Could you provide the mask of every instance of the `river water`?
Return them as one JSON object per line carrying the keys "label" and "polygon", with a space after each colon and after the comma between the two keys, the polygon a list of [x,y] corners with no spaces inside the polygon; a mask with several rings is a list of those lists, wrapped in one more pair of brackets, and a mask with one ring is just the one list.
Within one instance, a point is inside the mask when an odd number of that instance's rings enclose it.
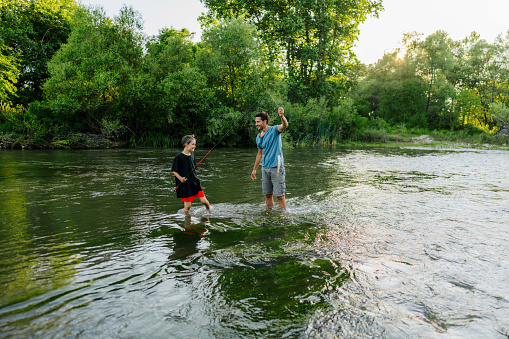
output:
{"label": "river water", "polygon": [[[197,170],[213,210],[209,213],[196,200],[189,216],[184,216],[183,205],[172,192],[175,182],[169,170],[177,149],[11,151],[0,151],[0,337],[75,338],[507,338],[509,333],[509,153],[504,151],[383,148],[298,148],[285,150],[287,177],[287,212],[265,208],[260,181],[249,179],[256,149],[215,149]],[[197,148],[197,160],[207,152]]]}

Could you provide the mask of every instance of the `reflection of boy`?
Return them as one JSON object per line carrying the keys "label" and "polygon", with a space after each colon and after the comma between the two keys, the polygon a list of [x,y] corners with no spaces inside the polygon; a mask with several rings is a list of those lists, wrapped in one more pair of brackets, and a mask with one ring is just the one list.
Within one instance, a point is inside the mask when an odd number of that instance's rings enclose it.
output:
{"label": "reflection of boy", "polygon": [[288,126],[288,122],[284,115],[284,110],[281,106],[278,111],[282,124],[277,126],[268,126],[268,114],[264,112],[258,112],[255,116],[255,126],[261,131],[256,139],[258,150],[253,170],[251,174],[252,180],[256,179],[256,172],[258,167],[262,162],[262,189],[263,193],[266,197],[266,204],[269,208],[274,206],[273,195],[276,195],[280,209],[286,209],[285,190],[285,172],[282,148],[281,134]]}

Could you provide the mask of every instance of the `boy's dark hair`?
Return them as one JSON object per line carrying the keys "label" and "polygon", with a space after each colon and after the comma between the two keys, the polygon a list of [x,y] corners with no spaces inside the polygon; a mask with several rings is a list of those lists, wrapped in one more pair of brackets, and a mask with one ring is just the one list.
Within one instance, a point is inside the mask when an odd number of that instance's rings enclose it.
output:
{"label": "boy's dark hair", "polygon": [[186,143],[194,139],[195,140],[196,140],[194,136],[195,135],[186,135],[182,138],[181,143],[182,141],[182,146],[185,146]]}
{"label": "boy's dark hair", "polygon": [[262,111],[261,111],[257,113],[256,112],[255,118],[258,117],[260,117],[263,122],[264,120],[268,122],[269,120],[268,114],[266,112]]}

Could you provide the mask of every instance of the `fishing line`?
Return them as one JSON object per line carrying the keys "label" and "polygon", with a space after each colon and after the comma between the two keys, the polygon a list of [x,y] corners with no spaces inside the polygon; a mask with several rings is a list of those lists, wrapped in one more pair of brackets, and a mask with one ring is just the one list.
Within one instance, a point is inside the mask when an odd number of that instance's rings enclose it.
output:
{"label": "fishing line", "polygon": [[268,92],[270,97],[271,97],[272,101],[276,104],[277,107],[280,107],[280,104],[279,106],[276,100],[275,100],[271,92]]}
{"label": "fishing line", "polygon": [[[208,152],[191,171],[183,178],[186,178],[195,171],[196,167],[198,167],[201,163],[219,144],[233,129],[244,117],[260,100],[264,95],[268,92],[270,96],[269,88],[267,88],[267,90],[260,95],[256,101],[251,106],[231,127],[221,138]],[[181,181],[173,190],[174,193],[177,189],[182,183]],[[272,98],[274,102],[276,101]]]}

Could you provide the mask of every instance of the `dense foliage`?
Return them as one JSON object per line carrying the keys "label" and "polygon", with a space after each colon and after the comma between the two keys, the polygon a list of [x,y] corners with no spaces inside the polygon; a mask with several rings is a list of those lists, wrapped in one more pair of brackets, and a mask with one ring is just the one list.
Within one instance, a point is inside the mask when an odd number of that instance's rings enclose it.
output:
{"label": "dense foliage", "polygon": [[[500,36],[492,45],[475,33],[461,41],[455,41],[449,38],[446,32],[438,31],[424,39],[416,33],[406,35],[403,40],[405,44],[404,49],[387,54],[368,69],[366,78],[360,82],[360,87],[357,92],[358,100],[370,108],[364,113],[372,116],[380,117],[393,124],[403,123],[415,127],[456,130],[467,126],[476,126],[491,131],[500,124],[508,124],[509,88],[509,34],[504,37]],[[399,59],[399,54],[405,54]]]}
{"label": "dense foliage", "polygon": [[489,44],[475,33],[461,41],[454,41],[441,31],[424,38],[417,33],[405,35],[403,50],[387,54],[374,65],[366,66],[357,61],[352,49],[359,33],[358,26],[369,16],[376,16],[382,8],[380,0],[342,1],[300,1],[256,2],[241,0],[202,0],[210,11],[201,18],[203,33],[201,42],[193,42],[193,34],[185,29],[162,28],[157,36],[147,37],[143,32],[143,19],[133,8],[124,6],[115,18],[109,18],[101,7],[84,8],[73,0],[13,0],[0,2],[0,147],[106,147],[112,143],[136,147],[176,147],[182,134],[196,134],[201,144],[215,144],[233,125],[233,130],[222,141],[222,145],[253,145],[255,134],[252,116],[258,109],[273,113],[280,106],[284,106],[291,126],[284,135],[286,144],[335,144],[346,140],[383,141],[394,132],[413,129],[430,130],[439,129],[494,132],[501,124],[509,123],[509,35]]}
{"label": "dense foliage", "polygon": [[55,53],[66,40],[69,34],[73,15],[77,7],[75,0],[50,0],[40,1],[20,0],[0,1],[0,41],[6,45],[9,49],[2,49],[2,58],[10,56],[17,56],[17,81],[14,85],[17,91],[17,97],[11,94],[11,100],[16,104],[27,105],[35,101],[43,99],[42,85],[48,77],[47,64]]}
{"label": "dense foliage", "polygon": [[337,101],[347,89],[353,85],[348,76],[356,60],[352,50],[359,32],[358,25],[365,20],[368,15],[376,15],[381,8],[381,0],[340,1],[336,0],[262,1],[238,0],[204,0],[203,2],[209,9],[209,13],[201,20],[212,23],[212,19],[222,19],[236,17],[242,17],[255,24],[258,29],[271,57],[271,60],[284,59],[284,66],[288,88],[288,96],[291,101],[305,104],[309,97],[327,97],[329,101]]}

